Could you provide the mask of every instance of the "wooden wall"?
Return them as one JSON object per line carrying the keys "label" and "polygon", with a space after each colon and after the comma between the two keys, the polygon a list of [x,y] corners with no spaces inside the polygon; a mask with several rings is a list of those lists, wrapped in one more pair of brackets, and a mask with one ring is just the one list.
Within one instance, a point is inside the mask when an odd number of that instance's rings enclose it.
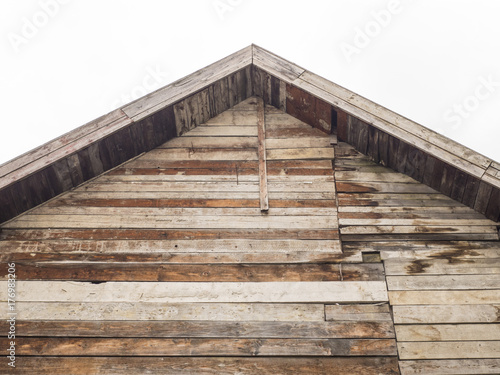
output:
{"label": "wooden wall", "polygon": [[[331,374],[398,374],[396,346],[381,258],[363,257],[361,250],[341,250],[333,165],[334,153],[330,136],[268,105],[265,112],[269,211],[260,211],[256,98],[250,98],[165,144],[3,225],[0,234],[0,261],[17,263],[17,353],[19,374],[134,374],[138,373],[165,374],[215,373],[222,374]],[[7,345],[8,322],[2,320],[0,346]],[[0,287],[0,302],[5,300],[6,287]],[[7,303],[0,303],[0,313],[6,314]]]}
{"label": "wooden wall", "polygon": [[401,374],[497,374],[500,364],[500,327],[498,313],[500,285],[500,246],[496,224],[470,208],[405,175],[375,163],[348,144],[340,142],[336,148],[335,175],[338,200],[338,212],[340,231],[344,251],[362,251],[365,256],[382,257],[395,327]]}
{"label": "wooden wall", "polygon": [[394,137],[352,116],[339,111],[338,132],[339,138],[354,146],[357,150],[366,155],[376,162],[389,167],[396,171],[403,173],[460,202],[474,209],[495,221],[500,221],[500,189],[449,164],[400,139]]}

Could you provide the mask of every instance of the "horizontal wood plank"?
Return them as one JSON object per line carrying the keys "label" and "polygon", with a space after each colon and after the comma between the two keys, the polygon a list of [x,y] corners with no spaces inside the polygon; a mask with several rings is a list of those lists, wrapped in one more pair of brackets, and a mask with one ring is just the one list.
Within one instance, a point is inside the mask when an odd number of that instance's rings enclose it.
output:
{"label": "horizontal wood plank", "polygon": [[[223,282],[219,283],[211,282],[133,282],[122,283],[118,282],[111,282],[96,284],[85,282],[48,281],[17,281],[17,301],[34,301],[99,302],[147,302],[180,303],[225,303],[284,303],[305,302],[309,303],[322,302],[370,302],[387,301],[386,283],[381,281],[309,282],[296,283],[292,282]],[[7,301],[7,281],[0,281],[0,286],[5,287],[0,292],[0,300]]]}
{"label": "horizontal wood plank", "polygon": [[383,373],[389,375],[399,374],[396,357],[329,357],[312,358],[308,357],[298,357],[284,358],[276,357],[270,358],[260,357],[256,358],[228,357],[190,357],[184,358],[166,357],[47,357],[23,357],[23,366],[16,369],[16,373],[30,375],[36,373],[42,375],[84,375],[92,373],[107,375],[121,375],[147,372],[153,375],[190,375],[196,373],[231,375],[238,373],[242,375],[265,375],[307,373],[313,375],[324,375],[329,374],[333,371],[339,375],[350,375],[354,374],[367,375]]}

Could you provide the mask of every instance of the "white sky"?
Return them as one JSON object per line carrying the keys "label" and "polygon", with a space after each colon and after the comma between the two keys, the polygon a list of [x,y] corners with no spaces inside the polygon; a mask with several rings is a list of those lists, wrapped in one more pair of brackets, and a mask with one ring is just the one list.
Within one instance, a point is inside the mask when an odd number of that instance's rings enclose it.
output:
{"label": "white sky", "polygon": [[1,115],[0,164],[13,158],[140,96],[193,72],[250,44],[255,43],[291,61],[496,160],[500,161],[500,29],[500,0],[330,0],[321,1],[263,0],[1,0],[0,5],[0,102]]}

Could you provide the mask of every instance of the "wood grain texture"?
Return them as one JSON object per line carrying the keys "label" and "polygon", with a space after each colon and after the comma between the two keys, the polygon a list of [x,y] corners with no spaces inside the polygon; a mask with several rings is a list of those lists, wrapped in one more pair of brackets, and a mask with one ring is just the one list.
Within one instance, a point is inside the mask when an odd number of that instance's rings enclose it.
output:
{"label": "wood grain texture", "polygon": [[[95,284],[84,282],[46,281],[17,281],[17,301],[27,301],[104,302],[131,302],[140,301],[147,302],[192,303],[214,302],[223,303],[285,303],[302,302],[306,303],[327,302],[360,302],[387,301],[386,283],[382,281],[316,282],[243,282],[130,282],[125,284],[118,282],[111,282]],[[3,293],[0,289],[0,300],[7,301],[7,281],[0,281],[0,285],[5,287]]]}
{"label": "wood grain texture", "polygon": [[118,375],[149,372],[151,374],[179,375],[196,373],[230,375],[237,373],[245,375],[263,375],[307,373],[313,375],[323,375],[330,374],[334,370],[336,374],[343,375],[360,374],[364,375],[387,374],[399,374],[396,357],[364,357],[358,358],[340,357],[330,358],[326,357],[316,358],[305,357],[285,358],[276,357],[272,358],[212,357],[205,358],[189,357],[184,358],[164,357],[48,357],[23,357],[23,368],[16,369],[18,373],[32,375],[35,370],[38,374],[63,375],[70,373],[76,375],[93,374]]}

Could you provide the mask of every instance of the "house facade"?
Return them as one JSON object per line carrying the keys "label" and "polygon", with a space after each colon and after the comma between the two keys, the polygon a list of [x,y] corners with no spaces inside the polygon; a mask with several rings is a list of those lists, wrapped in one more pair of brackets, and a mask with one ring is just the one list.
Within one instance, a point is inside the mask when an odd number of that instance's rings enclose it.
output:
{"label": "house facade", "polygon": [[[500,372],[500,271],[500,164],[254,45],[108,114],[0,167],[0,255],[6,270],[13,268],[16,277],[14,310],[9,300],[9,271],[1,282],[3,342],[6,351],[14,341],[16,373],[63,374],[237,374],[494,374]],[[7,337],[12,325],[8,318],[15,312],[15,340]],[[5,357],[4,370],[11,370]]]}

